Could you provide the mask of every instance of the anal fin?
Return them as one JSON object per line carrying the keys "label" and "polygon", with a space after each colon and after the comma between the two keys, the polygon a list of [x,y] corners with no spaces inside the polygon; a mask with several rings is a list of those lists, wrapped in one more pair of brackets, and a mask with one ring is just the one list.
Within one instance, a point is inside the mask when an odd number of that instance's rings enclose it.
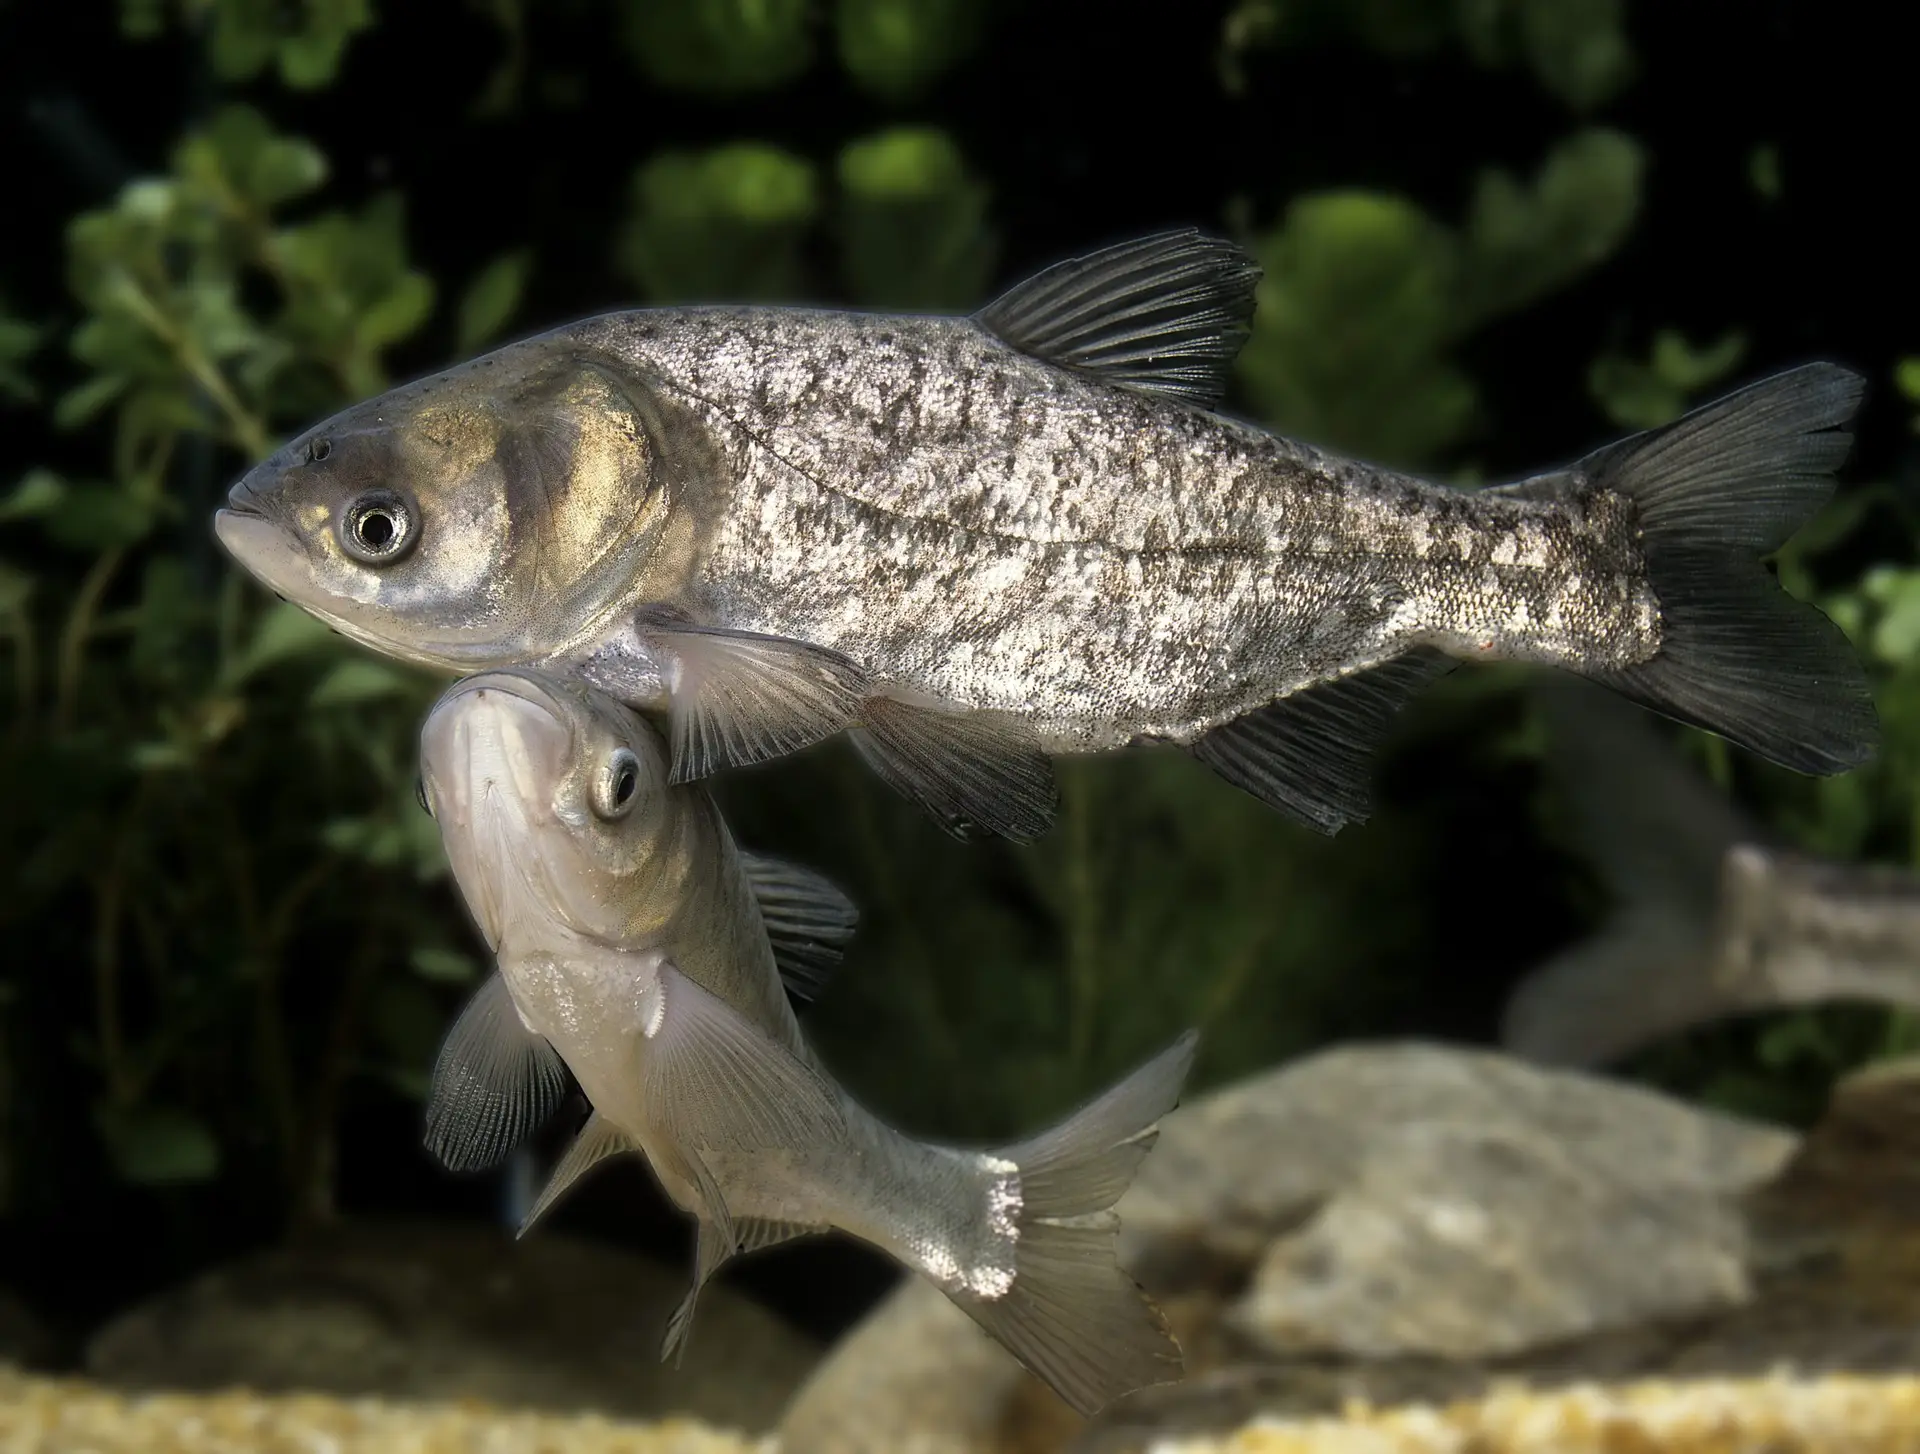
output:
{"label": "anal fin", "polygon": [[523,1236],[566,1194],[579,1179],[605,1159],[623,1152],[640,1150],[639,1145],[595,1110],[590,1116],[553,1170],[544,1189],[517,1229],[516,1236]]}
{"label": "anal fin", "polygon": [[1417,648],[1373,667],[1299,691],[1204,734],[1188,749],[1226,780],[1292,818],[1330,835],[1348,823],[1364,821],[1371,809],[1370,775],[1376,753],[1405,704],[1456,663],[1432,648]]}
{"label": "anal fin", "polygon": [[1050,759],[1025,723],[1005,713],[915,706],[884,694],[867,698],[861,709],[862,727],[851,735],[861,755],[888,786],[924,807],[948,832],[961,839],[991,834],[1022,843],[1043,836],[1051,827],[1058,809],[1058,791]]}

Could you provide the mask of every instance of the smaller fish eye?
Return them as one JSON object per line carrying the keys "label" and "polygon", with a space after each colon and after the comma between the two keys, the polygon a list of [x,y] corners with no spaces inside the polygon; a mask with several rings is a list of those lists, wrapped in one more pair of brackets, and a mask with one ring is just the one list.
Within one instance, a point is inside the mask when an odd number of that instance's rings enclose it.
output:
{"label": "smaller fish eye", "polygon": [[308,442],[306,449],[306,460],[310,463],[318,463],[327,460],[331,453],[331,442],[324,437],[316,437]]}
{"label": "smaller fish eye", "polygon": [[636,802],[639,777],[639,766],[636,757],[629,749],[621,747],[611,754],[596,782],[593,793],[593,807],[596,815],[605,820],[612,821],[624,816]]}
{"label": "smaller fish eye", "polygon": [[416,775],[415,784],[415,792],[416,800],[422,812],[431,818],[433,813],[425,787],[423,775]]}
{"label": "smaller fish eye", "polygon": [[405,555],[415,542],[418,533],[415,514],[409,502],[397,493],[386,489],[375,489],[366,492],[353,501],[341,517],[339,535],[342,546],[350,557],[367,564],[378,565],[390,563]]}

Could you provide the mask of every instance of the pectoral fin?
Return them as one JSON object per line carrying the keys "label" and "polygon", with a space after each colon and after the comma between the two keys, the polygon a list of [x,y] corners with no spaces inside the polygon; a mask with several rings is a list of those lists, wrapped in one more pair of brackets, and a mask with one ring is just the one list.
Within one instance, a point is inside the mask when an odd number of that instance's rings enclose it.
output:
{"label": "pectoral fin", "polygon": [[670,614],[650,613],[641,617],[636,630],[650,652],[673,663],[669,675],[673,783],[688,781],[796,752],[852,725],[868,680],[860,665],[832,650],[789,638],[697,625]]}
{"label": "pectoral fin", "polygon": [[642,1151],[637,1143],[595,1111],[590,1116],[554,1169],[544,1189],[517,1229],[516,1236],[524,1236],[557,1201],[566,1194],[581,1177],[608,1157],[627,1151]]}
{"label": "pectoral fin", "polygon": [[1216,404],[1224,394],[1230,369],[1250,330],[1260,269],[1247,253],[1232,242],[1185,229],[1133,240],[1058,264],[1015,286],[976,315],[979,322],[1015,349],[1057,365],[1086,371],[1105,381],[1202,405]]}
{"label": "pectoral fin", "polygon": [[496,970],[465,1007],[443,1043],[433,1069],[425,1120],[424,1144],[444,1166],[456,1171],[483,1170],[499,1164],[552,1114],[565,1092],[566,1070],[560,1056],[544,1038],[527,1029],[515,1009],[502,976]]}
{"label": "pectoral fin", "polygon": [[1024,721],[1004,713],[920,707],[878,694],[862,706],[862,727],[851,735],[863,758],[888,785],[925,808],[948,832],[961,839],[993,834],[1023,843],[1041,837],[1051,828],[1058,806],[1058,791],[1050,759]]}
{"label": "pectoral fin", "polygon": [[782,980],[791,995],[800,1000],[817,999],[843,955],[840,946],[854,937],[859,912],[846,895],[824,877],[807,868],[777,858],[742,852],[740,859],[761,913]]}
{"label": "pectoral fin", "polygon": [[1228,781],[1290,817],[1331,835],[1349,822],[1364,821],[1371,809],[1370,779],[1376,753],[1402,708],[1413,696],[1456,664],[1443,654],[1423,647],[1346,677],[1297,692],[1206,733],[1188,749]]}
{"label": "pectoral fin", "polygon": [[845,1135],[847,1127],[838,1094],[826,1078],[756,1024],[680,972],[668,961],[641,992],[641,1023],[648,1042],[642,1061],[642,1103],[664,1139],[692,1157],[812,1148]]}

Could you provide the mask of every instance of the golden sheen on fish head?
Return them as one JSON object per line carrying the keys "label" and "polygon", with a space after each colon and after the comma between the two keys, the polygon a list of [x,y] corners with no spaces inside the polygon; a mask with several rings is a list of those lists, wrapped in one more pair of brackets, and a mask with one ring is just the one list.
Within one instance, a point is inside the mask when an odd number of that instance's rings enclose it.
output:
{"label": "golden sheen on fish head", "polygon": [[669,517],[655,408],[648,391],[615,359],[535,338],[355,406],[306,431],[239,480],[215,519],[216,534],[233,557],[267,586],[377,652],[460,671],[539,659],[591,636],[663,537]]}
{"label": "golden sheen on fish head", "polygon": [[693,828],[688,793],[669,788],[667,752],[656,731],[632,712],[580,682],[517,669],[484,673],[454,684],[432,709],[421,731],[421,777],[427,806],[439,827],[457,882],[491,947],[498,951],[552,949],[557,935],[626,947],[677,912],[690,855],[682,846]]}

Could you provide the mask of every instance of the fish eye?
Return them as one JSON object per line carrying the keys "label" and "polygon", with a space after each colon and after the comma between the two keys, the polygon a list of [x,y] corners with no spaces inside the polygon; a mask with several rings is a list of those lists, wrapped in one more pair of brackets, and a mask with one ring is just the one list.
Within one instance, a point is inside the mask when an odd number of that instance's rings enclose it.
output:
{"label": "fish eye", "polygon": [[306,449],[306,462],[311,463],[320,463],[328,459],[331,453],[331,442],[324,437],[316,437],[308,442]]}
{"label": "fish eye", "polygon": [[636,756],[624,747],[613,751],[595,783],[592,805],[597,816],[610,821],[626,816],[636,800],[639,781],[639,766]]}
{"label": "fish eye", "polygon": [[416,775],[415,784],[415,792],[416,800],[422,812],[431,818],[433,814],[425,787],[423,775]]}
{"label": "fish eye", "polygon": [[350,504],[341,519],[340,537],[343,548],[355,559],[367,564],[377,565],[390,563],[400,558],[411,548],[418,534],[413,509],[403,497],[391,490],[375,489],[363,493]]}

